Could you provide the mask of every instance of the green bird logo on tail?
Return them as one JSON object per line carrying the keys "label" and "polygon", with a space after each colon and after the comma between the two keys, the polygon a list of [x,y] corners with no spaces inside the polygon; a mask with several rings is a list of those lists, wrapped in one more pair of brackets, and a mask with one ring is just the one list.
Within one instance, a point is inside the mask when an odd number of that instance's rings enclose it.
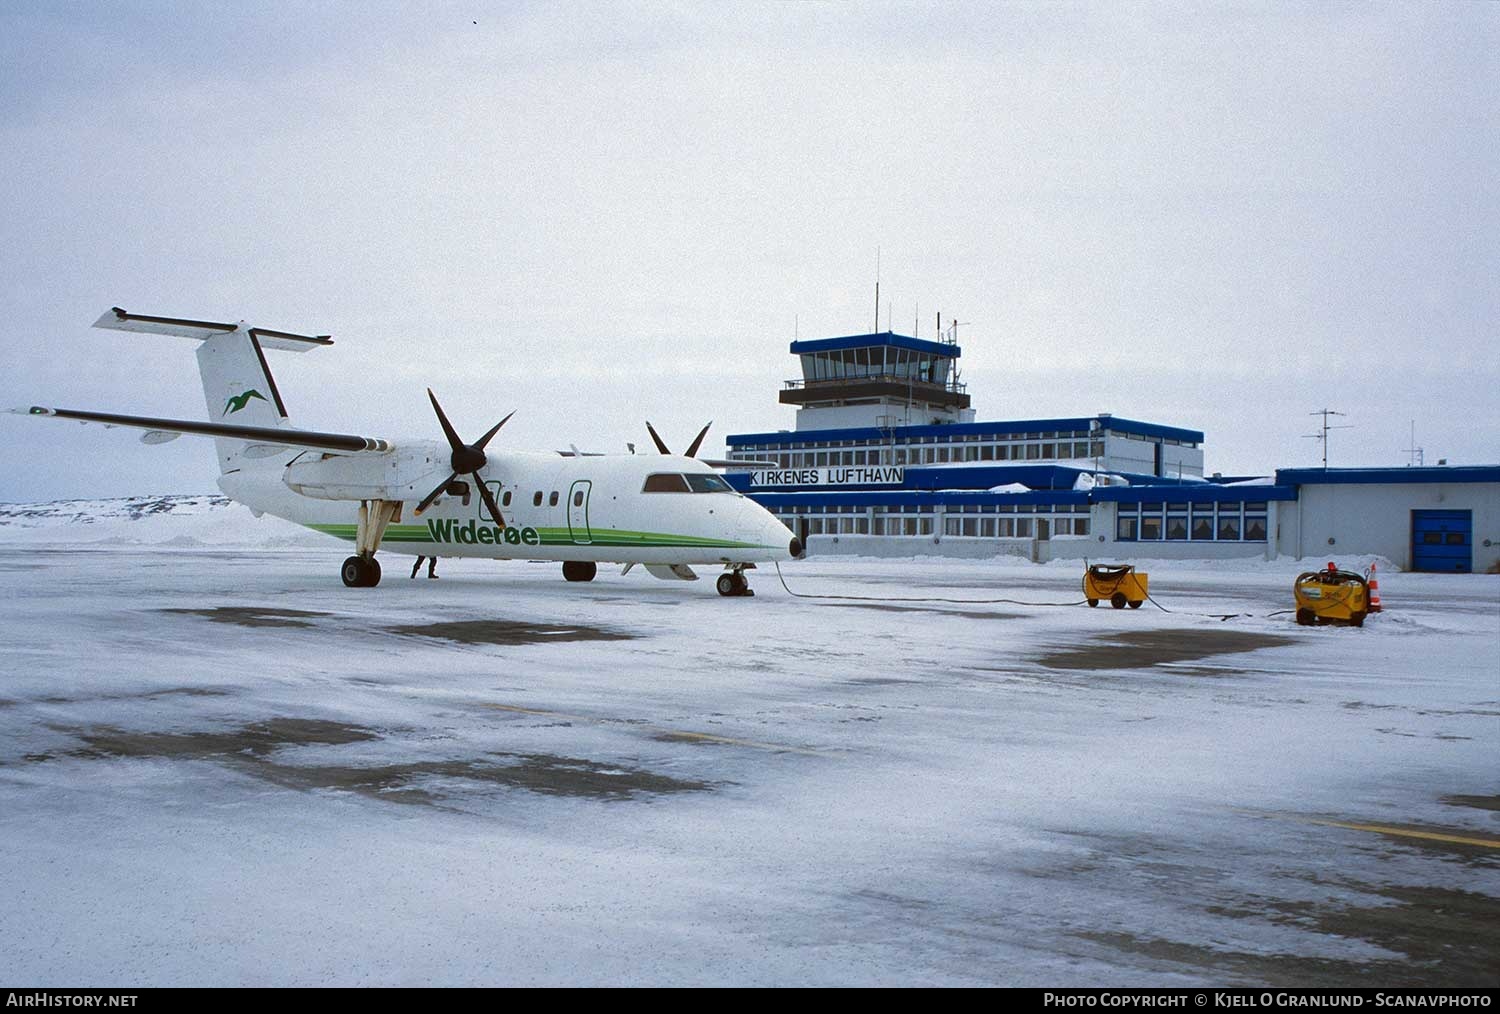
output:
{"label": "green bird logo on tail", "polygon": [[257,398],[265,402],[266,398],[256,390],[252,389],[227,399],[223,415],[233,414],[245,408],[251,398]]}

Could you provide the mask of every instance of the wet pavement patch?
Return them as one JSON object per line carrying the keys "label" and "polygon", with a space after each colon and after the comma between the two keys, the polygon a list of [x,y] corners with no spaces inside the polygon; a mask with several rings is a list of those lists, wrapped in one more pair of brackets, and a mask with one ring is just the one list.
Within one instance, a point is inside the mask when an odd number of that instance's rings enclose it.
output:
{"label": "wet pavement patch", "polygon": [[1242,919],[1262,919],[1338,938],[1359,940],[1406,957],[1402,960],[1344,960],[1285,954],[1266,955],[1216,950],[1195,945],[1116,934],[1091,936],[1114,947],[1244,977],[1255,983],[1273,986],[1367,986],[1371,981],[1398,982],[1407,987],[1445,988],[1492,983],[1495,978],[1494,954],[1500,953],[1500,899],[1476,892],[1423,886],[1358,884],[1353,887],[1382,899],[1369,905],[1342,905],[1257,898],[1251,907],[1207,909],[1210,913]]}
{"label": "wet pavement patch", "polygon": [[1495,811],[1500,811],[1500,796],[1494,795],[1460,795],[1441,796],[1440,802],[1450,806],[1463,807]]}
{"label": "wet pavement patch", "polygon": [[441,639],[467,645],[518,645],[583,641],[614,641],[632,639],[634,634],[581,625],[549,624],[499,620],[465,620],[388,628],[391,632],[400,635]]}
{"label": "wet pavement patch", "polygon": [[275,718],[239,728],[205,732],[175,733],[130,732],[111,727],[98,727],[86,730],[72,730],[87,746],[71,755],[89,757],[137,757],[198,759],[241,755],[262,758],[280,747],[300,745],[338,745],[379,739],[375,732],[343,723],[316,719]]}
{"label": "wet pavement patch", "polygon": [[182,608],[165,608],[160,611],[165,613],[195,615],[220,623],[228,623],[248,627],[312,627],[310,620],[334,615],[326,612],[291,609],[281,609],[266,607],[230,607],[226,606],[200,609]]}
{"label": "wet pavement patch", "polygon": [[1228,630],[1187,628],[1125,632],[1099,636],[1090,644],[1062,649],[1039,658],[1040,665],[1055,669],[1080,670],[1145,668],[1152,666],[1198,660],[1220,655],[1246,652],[1295,643],[1293,639],[1281,636]]}
{"label": "wet pavement patch", "polygon": [[370,766],[323,766],[261,764],[255,773],[282,786],[304,790],[325,789],[351,791],[387,801],[411,804],[439,805],[469,796],[486,787],[520,789],[544,795],[578,797],[609,801],[625,800],[637,796],[709,790],[712,783],[675,778],[632,767],[548,754],[517,754],[501,752],[470,760],[441,760]]}
{"label": "wet pavement patch", "polygon": [[[1068,935],[1141,959],[1122,964],[1115,955],[1091,955],[1115,967],[1188,974],[1200,979],[1269,987],[1348,987],[1382,983],[1443,989],[1495,982],[1495,954],[1500,953],[1500,902],[1492,883],[1454,869],[1457,886],[1437,886],[1340,873],[1349,867],[1318,838],[1306,841],[1308,868],[1298,871],[1277,860],[1277,874],[1296,878],[1296,898],[1260,890],[1235,890],[1236,879],[1221,872],[1238,862],[1234,847],[1205,849],[1202,843],[1168,844],[1133,835],[1103,836],[1079,834],[1089,853],[1033,872],[1048,879],[1065,873],[1071,882],[1100,883],[1113,896],[1128,898],[1143,890],[1153,896],[1169,888],[1177,907],[1215,920],[1175,939],[1171,921]],[[1248,866],[1254,868],[1262,847],[1254,839],[1241,843]],[[1458,846],[1448,844],[1446,854],[1432,862],[1465,861]],[[1397,840],[1369,836],[1362,840],[1383,851]]]}
{"label": "wet pavement patch", "polygon": [[290,789],[349,791],[391,802],[435,805],[467,797],[486,787],[520,789],[544,795],[581,797],[609,801],[651,795],[712,790],[714,783],[668,776],[632,766],[550,754],[488,752],[471,759],[438,759],[389,764],[355,765],[282,763],[273,755],[281,747],[310,745],[335,746],[379,740],[381,736],[372,730],[328,720],[277,718],[243,727],[203,732],[131,732],[112,727],[57,729],[77,736],[86,745],[61,754],[29,754],[24,760],[36,764],[63,756],[89,759],[120,758],[212,761]]}
{"label": "wet pavement patch", "polygon": [[[214,697],[232,696],[233,691],[221,688],[205,687],[177,687],[150,691],[102,694],[90,697],[71,697],[55,695],[35,699],[37,704],[62,705],[94,701],[149,700],[171,696]],[[0,702],[0,706],[4,706],[4,702]]]}

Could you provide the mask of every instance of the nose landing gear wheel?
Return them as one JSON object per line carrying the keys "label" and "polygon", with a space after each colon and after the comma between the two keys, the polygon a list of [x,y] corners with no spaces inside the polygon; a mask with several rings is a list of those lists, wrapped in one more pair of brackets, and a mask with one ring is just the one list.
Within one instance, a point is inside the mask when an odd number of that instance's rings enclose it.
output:
{"label": "nose landing gear wheel", "polygon": [[716,581],[716,589],[721,596],[729,597],[751,595],[747,580],[740,572],[727,572],[720,575]]}
{"label": "nose landing gear wheel", "polygon": [[381,569],[377,559],[370,557],[353,556],[346,559],[341,568],[341,578],[347,587],[374,587],[379,583],[381,576]]}

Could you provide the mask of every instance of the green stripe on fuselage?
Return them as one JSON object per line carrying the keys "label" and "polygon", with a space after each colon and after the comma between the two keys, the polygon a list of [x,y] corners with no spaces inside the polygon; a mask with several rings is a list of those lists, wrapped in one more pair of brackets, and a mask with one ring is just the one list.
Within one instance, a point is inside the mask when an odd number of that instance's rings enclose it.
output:
{"label": "green stripe on fuselage", "polygon": [[[727,549],[772,548],[740,541],[711,539],[681,534],[608,529],[593,529],[588,540],[576,541],[569,528],[535,528],[539,541],[535,543],[511,543],[506,541],[499,526],[483,525],[493,533],[492,542],[483,544],[560,546],[589,545],[612,548],[716,548]],[[381,541],[387,543],[421,543],[437,545],[463,544],[468,545],[482,543],[457,542],[456,532],[467,529],[468,523],[449,522],[445,528],[435,521],[422,525],[389,525]],[[309,529],[350,541],[356,538],[357,526],[353,524],[306,524]],[[434,537],[439,531],[448,533],[449,538],[441,539]]]}

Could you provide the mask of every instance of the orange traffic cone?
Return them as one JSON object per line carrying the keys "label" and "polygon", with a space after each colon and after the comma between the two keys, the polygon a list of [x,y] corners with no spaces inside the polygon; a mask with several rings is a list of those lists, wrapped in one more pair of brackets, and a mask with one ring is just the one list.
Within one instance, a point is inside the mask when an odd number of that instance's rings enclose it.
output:
{"label": "orange traffic cone", "polygon": [[1377,612],[1382,611],[1382,606],[1379,591],[1378,577],[1376,564],[1372,563],[1370,569],[1368,579],[1368,589],[1369,593],[1368,606],[1368,612]]}

